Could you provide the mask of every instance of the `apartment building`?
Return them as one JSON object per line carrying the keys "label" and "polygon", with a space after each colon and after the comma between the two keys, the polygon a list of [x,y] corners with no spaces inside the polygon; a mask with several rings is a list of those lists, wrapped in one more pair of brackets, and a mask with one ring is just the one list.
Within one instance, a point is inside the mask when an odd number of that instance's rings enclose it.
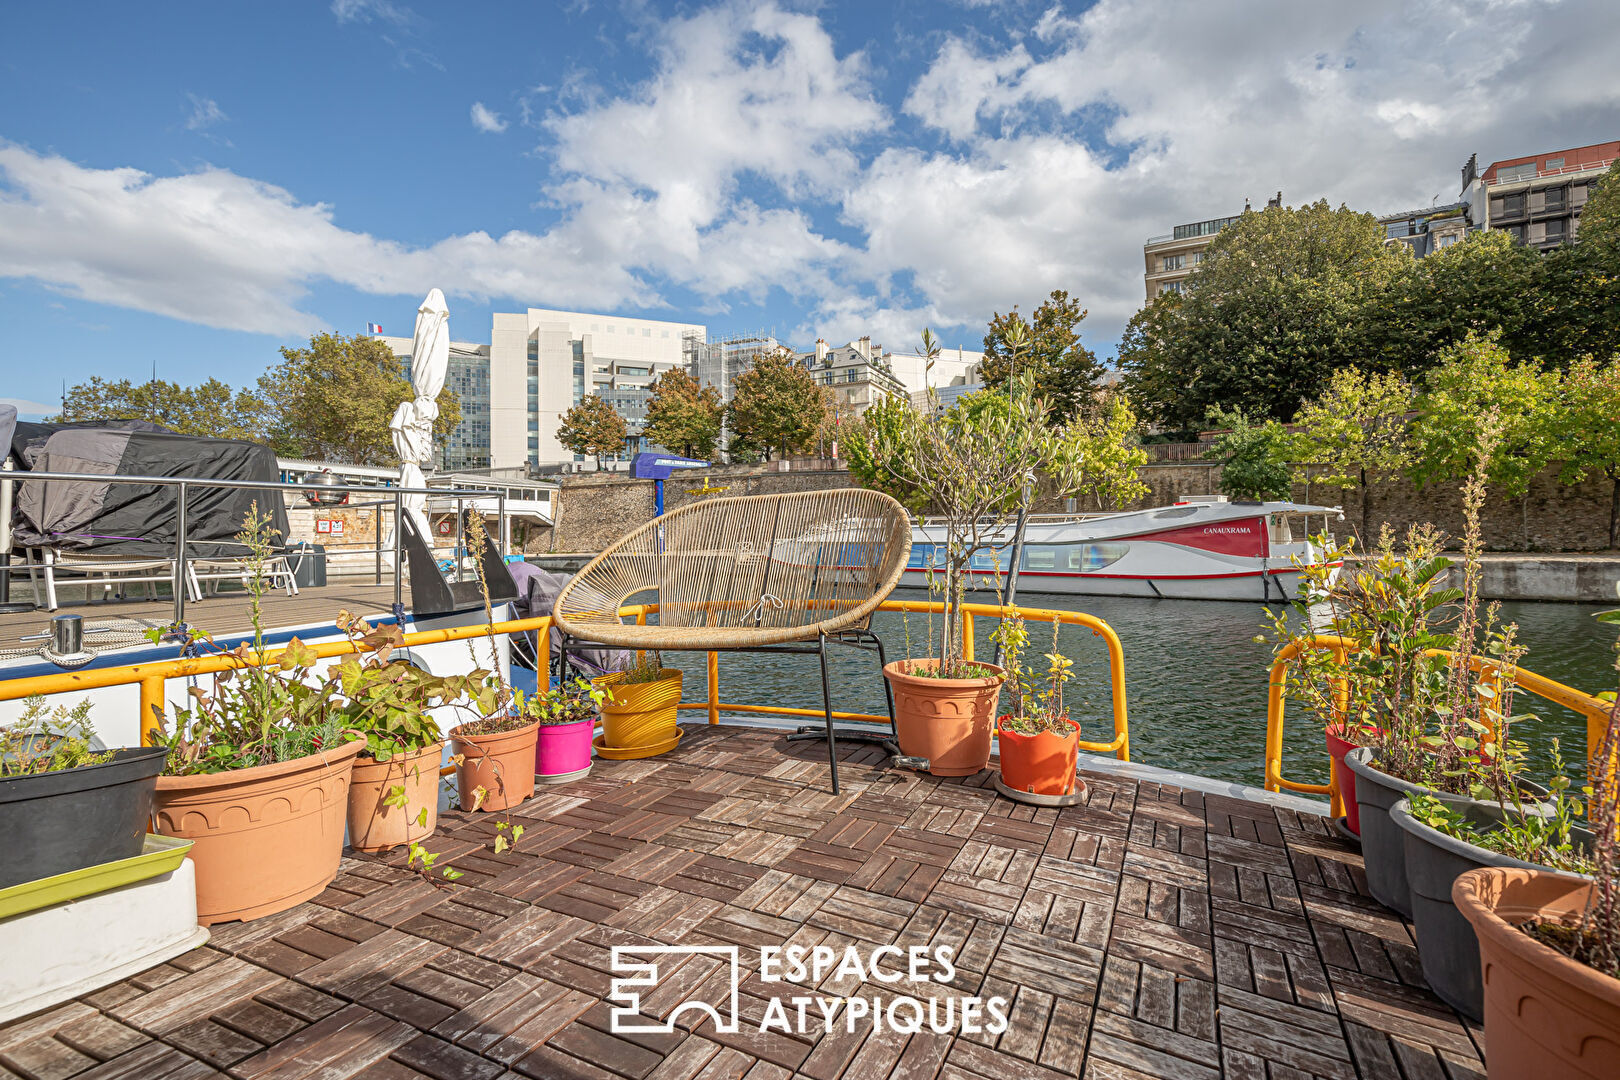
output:
{"label": "apartment building", "polygon": [[[1221,229],[1238,220],[1240,215],[1234,215],[1174,226],[1172,233],[1151,237],[1144,245],[1146,300],[1150,303],[1161,294],[1182,292],[1187,279],[1202,261],[1208,248]],[[1281,191],[1266,202],[1268,207],[1281,207]],[[1246,200],[1244,211],[1250,210]]]}
{"label": "apartment building", "polygon": [[1379,216],[1377,221],[1385,229],[1385,245],[1405,245],[1416,258],[1421,258],[1459,242],[1473,226],[1469,202],[1460,200],[1449,204]]}
{"label": "apartment building", "polygon": [[1496,161],[1481,172],[1477,170],[1477,157],[1471,157],[1463,172],[1463,199],[1469,203],[1474,218],[1487,228],[1507,231],[1516,240],[1545,251],[1577,239],[1581,212],[1592,186],[1605,174],[1620,153],[1620,140]]}

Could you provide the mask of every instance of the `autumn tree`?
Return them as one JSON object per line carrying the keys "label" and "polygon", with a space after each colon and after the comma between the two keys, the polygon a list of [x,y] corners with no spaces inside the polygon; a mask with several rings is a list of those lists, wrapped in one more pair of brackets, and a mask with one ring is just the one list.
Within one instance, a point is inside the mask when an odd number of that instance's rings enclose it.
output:
{"label": "autumn tree", "polygon": [[89,381],[74,386],[65,393],[62,412],[54,419],[63,423],[131,419],[147,420],[184,435],[253,440],[262,437],[266,421],[266,402],[252,391],[234,388],[215,378],[191,387],[157,379],[138,384],[128,380],[108,381],[94,375]]}
{"label": "autumn tree", "polygon": [[652,443],[694,458],[711,459],[721,432],[725,409],[719,391],[716,387],[702,385],[682,368],[671,368],[660,375],[651,386],[651,396],[647,406],[645,433]]}
{"label": "autumn tree", "polygon": [[627,434],[627,427],[624,420],[604,398],[594,394],[588,394],[564,414],[556,438],[563,447],[573,453],[594,456],[600,470],[603,456],[622,452]]}
{"label": "autumn tree", "polygon": [[[1052,422],[1062,423],[1093,408],[1095,388],[1105,369],[1094,353],[1080,343],[1079,325],[1089,313],[1064,290],[1053,290],[1026,321],[1015,306],[1008,314],[995,313],[983,342],[982,381],[988,386],[1005,386],[1015,369],[1033,372],[1035,393],[1047,402]],[[1021,323],[1027,327],[1027,344],[1014,348],[1008,340],[1008,329]]]}
{"label": "autumn tree", "polygon": [[783,457],[812,445],[827,411],[826,397],[808,368],[799,363],[791,349],[781,348],[773,353],[761,355],[734,380],[733,399],[729,407],[730,428],[743,443]]}
{"label": "autumn tree", "polygon": [[1370,544],[1369,481],[1398,474],[1413,462],[1407,422],[1416,392],[1399,374],[1368,373],[1354,367],[1336,371],[1322,395],[1302,408],[1295,420],[1299,426],[1295,451],[1301,463],[1321,466],[1325,470],[1308,478],[1313,482],[1343,488],[1358,487],[1361,493],[1361,536],[1363,544]]}
{"label": "autumn tree", "polygon": [[1276,207],[1244,214],[1216,235],[1199,266],[1188,279],[1184,299],[1160,312],[1157,300],[1137,319],[1121,344],[1120,360],[1129,390],[1145,418],[1174,429],[1189,429],[1202,422],[1210,407],[1241,408],[1252,421],[1291,420],[1303,403],[1317,396],[1353,350],[1358,315],[1412,260],[1405,248],[1386,248],[1384,230],[1372,215],[1329,206],[1325,200],[1296,209]]}
{"label": "autumn tree", "polygon": [[1620,244],[1620,170],[1611,166],[1601,179],[1589,187],[1588,198],[1581,211],[1578,238],[1582,244],[1609,243]]}
{"label": "autumn tree", "polygon": [[[281,348],[282,362],[259,379],[259,392],[271,410],[267,433],[278,454],[317,460],[387,466],[398,462],[389,426],[397,405],[416,396],[399,357],[379,338],[324,334],[312,335],[308,348]],[[461,413],[457,395],[446,387],[437,398],[439,414],[433,425],[434,440],[441,441],[460,424]]]}
{"label": "autumn tree", "polygon": [[1554,455],[1564,462],[1560,477],[1565,483],[1578,483],[1594,472],[1606,476],[1612,483],[1608,538],[1608,548],[1620,547],[1620,354],[1604,363],[1589,357],[1577,361],[1564,376],[1556,424],[1558,444]]}

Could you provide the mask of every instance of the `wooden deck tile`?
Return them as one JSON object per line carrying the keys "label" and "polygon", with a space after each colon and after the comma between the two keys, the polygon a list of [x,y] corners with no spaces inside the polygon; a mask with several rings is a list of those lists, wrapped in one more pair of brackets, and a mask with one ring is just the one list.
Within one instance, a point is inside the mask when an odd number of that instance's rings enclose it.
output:
{"label": "wooden deck tile", "polygon": [[[960,781],[889,769],[869,747],[843,749],[845,792],[832,797],[821,746],[785,743],[775,731],[693,725],[681,748],[656,760],[599,763],[587,781],[544,791],[514,811],[526,832],[513,850],[494,853],[496,815],[447,812],[429,846],[465,872],[459,883],[438,888],[404,865],[402,854],[345,856],[337,880],[315,900],[265,920],[215,927],[210,945],[55,1009],[0,1026],[0,1078],[200,1080],[227,1071],[238,1080],[368,1077],[384,1080],[509,1080],[562,1077],[598,1080],[1121,1080],[1461,1079],[1483,1076],[1479,1034],[1426,991],[1409,926],[1368,897],[1359,853],[1313,816],[1162,785],[1091,776],[1084,804],[1059,810],[1012,805],[988,788],[988,774]],[[878,945],[950,950],[956,974],[949,983],[878,985],[830,970],[815,987],[761,981],[758,948],[780,944],[866,952]],[[670,1033],[623,1035],[611,1030],[614,945],[736,946],[740,965],[742,1030],[728,1034],[683,1002],[729,1000],[731,965],[716,955],[663,955],[658,985],[639,991],[639,1012],[651,1022],[674,1019]],[[900,992],[941,1003],[974,994],[1007,998],[1011,1022],[1006,1032],[916,1033],[845,1024],[844,997],[889,998]],[[793,1034],[758,1029],[771,996],[838,998],[831,1025]]]}

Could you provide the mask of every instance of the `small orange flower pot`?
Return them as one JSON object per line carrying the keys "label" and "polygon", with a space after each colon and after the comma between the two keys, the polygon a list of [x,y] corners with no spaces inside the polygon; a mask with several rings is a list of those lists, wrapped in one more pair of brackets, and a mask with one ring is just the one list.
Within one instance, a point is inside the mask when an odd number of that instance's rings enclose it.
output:
{"label": "small orange flower pot", "polygon": [[[356,759],[349,788],[348,823],[350,847],[373,853],[429,837],[436,829],[438,800],[439,768],[444,744],[442,740],[413,754],[397,753],[385,763],[364,754]],[[389,792],[396,787],[403,787],[407,801],[404,807],[384,804]]]}
{"label": "small orange flower pot", "polygon": [[[463,759],[456,767],[460,808],[464,810],[500,811],[518,805],[534,794],[535,786],[535,763],[539,721],[518,728],[489,734],[465,733],[465,725],[449,731],[454,753]],[[480,801],[475,794],[479,787],[486,792]]]}
{"label": "small orange flower pot", "polygon": [[1074,793],[1080,728],[1074,720],[1068,719],[1071,730],[1066,736],[1043,731],[1032,735],[1021,734],[1001,726],[998,733],[1002,782],[1010,789],[1020,792],[1059,796]]}

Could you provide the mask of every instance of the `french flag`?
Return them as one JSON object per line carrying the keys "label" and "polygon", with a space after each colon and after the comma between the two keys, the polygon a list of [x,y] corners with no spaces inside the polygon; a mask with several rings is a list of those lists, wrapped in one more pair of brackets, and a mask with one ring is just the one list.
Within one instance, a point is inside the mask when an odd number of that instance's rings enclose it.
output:
{"label": "french flag", "polygon": [[379,324],[367,322],[367,334],[380,335],[382,332],[382,326]]}

